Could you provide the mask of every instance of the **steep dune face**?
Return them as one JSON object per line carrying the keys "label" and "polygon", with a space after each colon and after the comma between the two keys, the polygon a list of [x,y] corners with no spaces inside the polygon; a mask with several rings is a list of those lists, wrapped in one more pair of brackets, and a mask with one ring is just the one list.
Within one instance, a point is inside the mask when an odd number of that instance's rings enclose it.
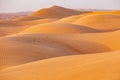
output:
{"label": "steep dune face", "polygon": [[86,33],[95,32],[99,32],[99,31],[94,29],[83,26],[76,25],[72,24],[64,23],[44,23],[46,24],[35,25],[21,32],[20,34],[24,34],[37,33],[57,33],[55,34],[59,33],[57,34],[70,33]]}
{"label": "steep dune face", "polygon": [[81,14],[82,12],[74,10],[61,7],[57,6],[52,6],[54,7],[46,8],[42,9],[34,13],[32,16],[38,16],[42,18],[61,18],[74,15]]}
{"label": "steep dune face", "polygon": [[3,80],[14,80],[12,79],[19,80],[53,80],[99,80],[97,79],[101,80],[105,79],[106,80],[119,80],[120,78],[120,53],[119,51],[117,52],[103,53],[97,54],[85,55],[79,56],[81,55],[71,56],[61,57],[49,59],[41,61],[35,62],[28,64],[23,65],[9,68],[0,72],[0,79]]}
{"label": "steep dune face", "polygon": [[75,22],[73,23],[76,24],[86,26],[88,26],[95,29],[104,30],[102,31],[113,30],[120,29],[120,15],[110,14],[90,14],[92,15],[88,15],[79,19]]}
{"label": "steep dune face", "polygon": [[0,39],[0,45],[1,43],[0,50],[0,64],[1,64],[0,68],[3,69],[6,67],[8,67],[22,64],[35,61],[44,59],[54,57],[69,55],[82,54],[94,53],[99,52],[112,51],[109,48],[101,44],[93,42],[80,40],[73,40],[69,38],[71,38],[74,36],[66,35],[68,36],[53,34],[30,34],[28,35],[19,35],[4,37]]}

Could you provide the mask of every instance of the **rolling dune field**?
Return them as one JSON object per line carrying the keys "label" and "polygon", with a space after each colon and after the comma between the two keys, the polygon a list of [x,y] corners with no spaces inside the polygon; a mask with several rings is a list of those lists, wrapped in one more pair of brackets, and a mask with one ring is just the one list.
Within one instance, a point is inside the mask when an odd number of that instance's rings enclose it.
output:
{"label": "rolling dune field", "polygon": [[59,6],[53,6],[49,8],[44,8],[37,11],[30,15],[17,17],[13,19],[4,20],[0,19],[0,80],[120,80],[120,11],[118,10],[102,11],[83,11],[61,7]]}

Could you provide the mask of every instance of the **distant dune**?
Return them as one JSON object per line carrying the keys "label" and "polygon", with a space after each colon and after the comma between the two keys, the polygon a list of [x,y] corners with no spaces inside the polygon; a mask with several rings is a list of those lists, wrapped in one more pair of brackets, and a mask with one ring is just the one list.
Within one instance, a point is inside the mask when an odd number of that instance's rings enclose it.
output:
{"label": "distant dune", "polygon": [[58,19],[51,18],[49,19],[42,19],[36,20],[22,21],[13,21],[15,20],[7,21],[0,21],[0,36],[4,36],[13,34],[18,33],[30,27],[30,26],[44,23],[48,23],[56,21]]}
{"label": "distant dune", "polygon": [[38,11],[34,13],[33,12],[33,16],[38,16],[42,18],[61,18],[74,15],[81,14],[82,12],[75,10],[65,8],[57,6],[53,6],[49,8],[45,8]]}
{"label": "distant dune", "polygon": [[32,14],[34,12],[20,12],[16,13],[0,13],[0,20],[10,20],[23,16],[27,16]]}
{"label": "distant dune", "polygon": [[89,14],[90,13],[83,13],[85,14],[76,15],[63,18],[59,20],[58,21],[58,22],[67,23],[72,23],[81,18]]}
{"label": "distant dune", "polygon": [[80,15],[81,14],[91,12],[89,11],[84,10],[80,11],[72,9],[70,9],[58,6],[53,6],[49,8],[45,8],[38,10],[40,11],[37,11],[31,15],[27,16],[25,16],[14,19],[20,21],[33,20],[39,19],[50,18],[62,18],[74,15]]}
{"label": "distant dune", "polygon": [[79,19],[75,22],[73,23],[76,24],[86,26],[88,26],[92,28],[105,31],[112,30],[120,29],[120,15],[110,14],[90,14],[92,15],[88,15],[83,17]]}
{"label": "distant dune", "polygon": [[0,79],[3,80],[14,80],[12,79],[19,80],[99,80],[97,79],[101,80],[105,79],[106,80],[119,80],[120,78],[119,74],[120,72],[120,52],[118,51],[114,52],[106,53],[94,54],[82,55],[70,56],[60,57],[49,59],[44,60],[27,64],[14,67],[9,68],[0,72]]}

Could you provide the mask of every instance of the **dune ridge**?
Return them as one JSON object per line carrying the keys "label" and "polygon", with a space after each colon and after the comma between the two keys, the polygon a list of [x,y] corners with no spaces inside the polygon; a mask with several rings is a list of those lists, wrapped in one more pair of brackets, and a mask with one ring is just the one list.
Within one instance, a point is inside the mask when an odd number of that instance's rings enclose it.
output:
{"label": "dune ridge", "polygon": [[49,8],[45,8],[38,11],[32,14],[32,16],[38,16],[42,18],[52,18],[50,17],[55,18],[61,18],[74,15],[81,14],[82,12],[75,10],[70,9],[58,6],[53,6]]}
{"label": "dune ridge", "polygon": [[68,55],[85,54],[92,53],[112,51],[109,48],[101,44],[89,41],[79,40],[75,40],[69,39],[75,36],[69,35],[70,36],[66,35],[66,36],[59,34],[26,34],[27,35],[23,34],[25,35],[20,35],[10,36],[4,37],[0,39],[0,43],[2,46],[0,48],[0,52],[1,58],[0,58],[2,62],[0,63],[1,65],[1,70],[3,67],[3,69],[7,67],[17,65],[24,64],[28,62],[31,62],[48,58],[62,56]]}
{"label": "dune ridge", "polygon": [[97,32],[101,32],[99,30],[93,29],[88,27],[71,24],[65,23],[44,23],[46,24],[42,24],[31,26],[33,27],[28,28],[25,30],[19,33],[21,34],[25,34],[38,33],[48,33],[61,34],[70,33],[68,34],[73,33],[90,33],[94,32],[92,33]]}
{"label": "dune ridge", "polygon": [[120,20],[120,15],[110,14],[90,14],[92,15],[88,15],[83,17],[79,19],[75,22],[73,23],[76,24],[86,26],[88,26],[92,28],[104,31],[113,30],[120,29],[120,22],[119,24]]}

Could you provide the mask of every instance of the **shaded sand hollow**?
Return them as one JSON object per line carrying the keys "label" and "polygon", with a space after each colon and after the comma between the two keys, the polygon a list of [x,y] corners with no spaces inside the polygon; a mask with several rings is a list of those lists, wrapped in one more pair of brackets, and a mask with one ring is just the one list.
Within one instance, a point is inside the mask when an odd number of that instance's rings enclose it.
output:
{"label": "shaded sand hollow", "polygon": [[[92,53],[112,51],[111,50],[110,48],[98,43],[85,40],[75,40],[71,38],[76,36],[71,34],[66,35],[58,34],[28,34],[24,35],[24,34],[22,35],[17,35],[4,37],[0,39],[0,45],[1,43],[0,50],[0,61],[1,66],[0,67],[2,69],[11,66],[17,65],[24,64],[28,62],[31,62],[48,58],[62,56],[68,55],[85,54]],[[77,36],[76,37],[77,39]]]}

